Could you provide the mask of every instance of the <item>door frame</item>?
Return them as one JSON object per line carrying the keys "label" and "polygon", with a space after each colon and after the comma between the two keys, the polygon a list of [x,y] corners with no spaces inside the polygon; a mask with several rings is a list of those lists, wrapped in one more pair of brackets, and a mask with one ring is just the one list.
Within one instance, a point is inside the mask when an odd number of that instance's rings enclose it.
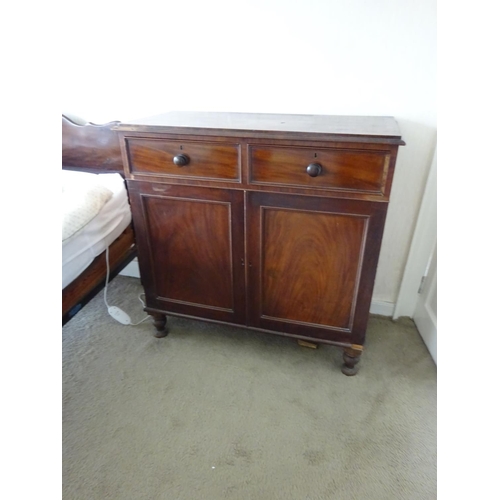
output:
{"label": "door frame", "polygon": [[436,146],[426,184],[416,225],[409,253],[393,315],[393,319],[405,316],[413,318],[415,311],[422,281],[425,278],[437,239],[437,146]]}

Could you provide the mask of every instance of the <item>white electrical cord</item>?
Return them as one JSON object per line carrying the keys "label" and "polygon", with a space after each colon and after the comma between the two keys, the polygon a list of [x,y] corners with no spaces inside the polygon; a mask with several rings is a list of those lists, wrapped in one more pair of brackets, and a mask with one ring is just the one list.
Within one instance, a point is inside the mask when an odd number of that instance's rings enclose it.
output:
{"label": "white electrical cord", "polygon": [[[139,325],[150,317],[149,315],[147,316],[137,323],[132,323],[129,315],[119,308],[115,306],[110,306],[107,301],[107,289],[109,281],[110,268],[109,263],[109,247],[106,247],[106,264],[107,268],[106,279],[104,290],[104,301],[110,315],[112,317],[117,321],[124,325],[135,326]],[[139,295],[139,299],[144,307],[145,306],[144,302],[141,298],[142,293]]]}

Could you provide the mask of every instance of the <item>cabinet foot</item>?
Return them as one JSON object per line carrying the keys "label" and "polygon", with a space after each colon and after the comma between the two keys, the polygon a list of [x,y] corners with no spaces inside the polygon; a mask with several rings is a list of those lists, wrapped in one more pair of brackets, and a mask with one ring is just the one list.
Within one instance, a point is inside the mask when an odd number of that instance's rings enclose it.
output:
{"label": "cabinet foot", "polygon": [[167,317],[165,314],[157,313],[150,313],[151,315],[154,319],[154,325],[156,329],[155,336],[157,338],[161,338],[166,337],[168,333],[167,322]]}
{"label": "cabinet foot", "polygon": [[343,356],[344,363],[341,369],[342,373],[348,376],[352,376],[357,374],[359,368],[356,366],[360,359],[362,353],[362,349],[360,350],[355,349],[351,348],[345,348]]}

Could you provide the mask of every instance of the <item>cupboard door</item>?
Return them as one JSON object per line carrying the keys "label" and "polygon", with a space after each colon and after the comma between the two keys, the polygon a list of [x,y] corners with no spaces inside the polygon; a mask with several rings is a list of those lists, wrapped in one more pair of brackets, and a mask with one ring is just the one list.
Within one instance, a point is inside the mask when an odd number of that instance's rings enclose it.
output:
{"label": "cupboard door", "polygon": [[255,327],[293,335],[330,341],[363,344],[385,215],[386,204],[379,203],[253,192],[248,194],[248,231],[247,248],[249,264],[249,324]]}
{"label": "cupboard door", "polygon": [[139,243],[139,263],[147,300],[147,307],[161,311],[236,323],[245,323],[244,257],[243,212],[243,192],[216,189],[178,186],[129,181],[129,189],[136,232]]}

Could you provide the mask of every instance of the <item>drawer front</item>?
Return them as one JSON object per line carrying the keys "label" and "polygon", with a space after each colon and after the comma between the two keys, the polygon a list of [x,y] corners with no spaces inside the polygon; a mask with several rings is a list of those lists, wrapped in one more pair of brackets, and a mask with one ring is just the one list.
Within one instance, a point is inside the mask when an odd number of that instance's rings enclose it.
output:
{"label": "drawer front", "polygon": [[146,174],[182,178],[197,178],[240,182],[240,144],[235,144],[148,138],[126,138],[125,141],[128,161],[131,174]]}
{"label": "drawer front", "polygon": [[326,189],[356,191],[384,195],[391,154],[387,151],[376,151],[299,147],[291,147],[250,145],[249,149],[250,183],[259,184],[285,185]]}

